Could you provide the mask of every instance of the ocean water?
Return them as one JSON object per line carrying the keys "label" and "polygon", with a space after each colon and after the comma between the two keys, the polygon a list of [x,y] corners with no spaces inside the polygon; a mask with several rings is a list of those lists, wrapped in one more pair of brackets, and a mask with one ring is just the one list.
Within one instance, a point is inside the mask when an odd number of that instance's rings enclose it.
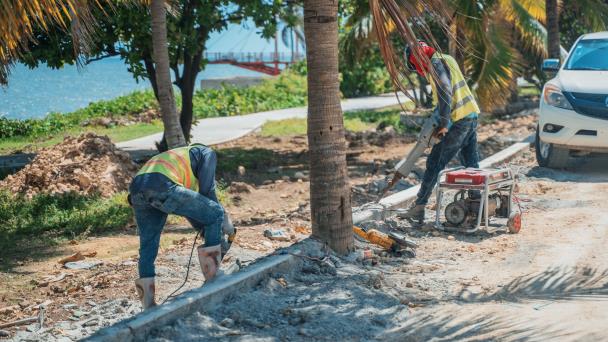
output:
{"label": "ocean water", "polygon": [[[50,112],[70,112],[86,106],[91,102],[112,98],[129,93],[135,90],[150,89],[149,81],[143,79],[137,83],[122,60],[118,58],[108,58],[90,64],[79,70],[76,66],[67,66],[59,70],[55,70],[45,67],[30,69],[22,65],[17,65],[10,74],[8,87],[0,88],[0,117],[6,117],[15,119],[42,118]],[[201,79],[234,77],[235,76],[258,76],[262,74],[229,65],[208,65],[206,69],[198,75],[197,89]]]}

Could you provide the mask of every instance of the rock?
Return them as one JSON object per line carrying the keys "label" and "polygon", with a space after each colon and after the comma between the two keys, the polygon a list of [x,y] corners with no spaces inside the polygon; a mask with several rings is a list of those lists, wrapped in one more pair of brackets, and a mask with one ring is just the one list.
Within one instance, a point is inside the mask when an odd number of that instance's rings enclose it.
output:
{"label": "rock", "polygon": [[283,177],[282,175],[282,180],[286,182],[289,182],[291,179],[289,176],[285,175]]}
{"label": "rock", "polygon": [[261,243],[264,247],[269,248],[273,248],[273,247],[272,243],[271,243],[267,241],[262,241]]}
{"label": "rock", "polygon": [[84,261],[68,262],[64,264],[64,267],[70,269],[90,269],[100,265],[104,263],[103,262],[98,260],[94,261]]}
{"label": "rock", "polygon": [[63,308],[67,310],[69,310],[77,308],[79,306],[76,304],[67,304],[63,305]]}
{"label": "rock", "polygon": [[244,166],[240,165],[239,167],[238,165],[237,172],[239,176],[244,176],[246,172],[246,170]]}
{"label": "rock", "polygon": [[229,188],[229,193],[251,193],[253,187],[246,183],[242,182],[232,182]]}
{"label": "rock", "polygon": [[305,180],[307,178],[303,172],[302,172],[299,171],[294,174],[294,178],[298,179],[299,180]]}
{"label": "rock", "polygon": [[266,180],[261,184],[265,185],[269,185],[274,183],[274,181],[272,180]]}
{"label": "rock", "polygon": [[290,237],[282,230],[274,230],[268,229],[263,232],[264,236],[272,240],[279,241],[289,241]]}
{"label": "rock", "polygon": [[267,169],[267,172],[270,173],[279,173],[281,170],[281,168],[277,166],[273,167],[271,167]]}
{"label": "rock", "polygon": [[230,318],[224,318],[219,324],[224,327],[228,328],[232,328],[235,324],[234,320]]}
{"label": "rock", "polygon": [[455,237],[452,235],[450,235],[446,238],[451,241],[455,240]]}
{"label": "rock", "polygon": [[9,337],[10,335],[10,333],[8,331],[4,330],[0,330],[0,337]]}

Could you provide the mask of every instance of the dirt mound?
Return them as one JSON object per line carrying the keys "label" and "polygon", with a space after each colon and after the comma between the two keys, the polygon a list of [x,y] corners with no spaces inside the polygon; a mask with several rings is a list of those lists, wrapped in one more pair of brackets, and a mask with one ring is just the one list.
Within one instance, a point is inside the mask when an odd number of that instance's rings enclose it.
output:
{"label": "dirt mound", "polygon": [[62,143],[41,150],[32,162],[23,169],[0,182],[0,188],[6,189],[16,194],[20,194],[30,197],[39,193],[50,193],[55,194],[71,192],[76,192],[82,194],[93,194],[98,193],[104,197],[108,197],[117,192],[127,190],[133,175],[138,169],[127,152],[118,150],[107,136],[100,136],[93,133],[87,133],[76,137],[66,137]]}

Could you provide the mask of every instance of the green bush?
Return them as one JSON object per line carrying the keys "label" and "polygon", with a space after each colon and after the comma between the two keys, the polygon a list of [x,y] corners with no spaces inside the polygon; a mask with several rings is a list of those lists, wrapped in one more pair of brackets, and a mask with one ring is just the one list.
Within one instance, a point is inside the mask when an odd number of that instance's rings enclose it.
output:
{"label": "green bush", "polygon": [[307,97],[306,78],[291,72],[287,71],[276,78],[267,80],[258,85],[246,88],[230,86],[224,86],[220,89],[208,89],[196,92],[193,100],[194,110],[194,117],[199,118],[241,115],[251,113],[279,109],[302,106],[306,104]]}
{"label": "green bush", "polygon": [[0,196],[0,236],[7,241],[16,237],[37,237],[48,236],[52,237],[63,236],[72,237],[87,233],[98,232],[125,227],[132,218],[132,211],[126,200],[126,193],[117,194],[110,198],[104,198],[97,196],[85,196],[72,193],[60,195],[41,194],[29,199],[22,197],[14,197],[9,192],[1,191]]}

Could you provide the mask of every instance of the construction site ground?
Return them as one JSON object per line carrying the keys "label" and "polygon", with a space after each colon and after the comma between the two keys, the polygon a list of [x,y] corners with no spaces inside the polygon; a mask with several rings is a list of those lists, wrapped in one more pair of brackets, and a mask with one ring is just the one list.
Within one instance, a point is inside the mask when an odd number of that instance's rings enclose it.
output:
{"label": "construction site ground", "polygon": [[[358,325],[360,338],[402,336],[424,336],[457,337],[461,334],[504,333],[506,337],[545,336],[531,334],[568,333],[575,328],[588,334],[594,334],[593,326],[605,325],[608,315],[597,301],[606,297],[606,255],[605,250],[607,217],[603,213],[602,192],[608,189],[608,178],[601,160],[589,162],[572,171],[553,171],[536,167],[531,152],[514,162],[521,175],[520,194],[525,208],[524,227],[519,235],[489,235],[469,236],[438,233],[424,226],[422,230],[404,229],[421,244],[416,259],[384,258],[374,265],[352,259],[341,261],[344,267],[328,273],[308,272],[314,277],[331,277],[331,282],[298,280],[297,273],[283,275],[278,287],[267,281],[278,301],[269,303],[269,311],[255,309],[250,301],[263,287],[228,301],[225,306],[198,318],[187,318],[192,336],[241,339],[246,337],[298,339],[323,338],[359,338],[340,334],[349,329],[332,329],[364,315],[369,325]],[[31,257],[15,261],[15,266],[0,273],[0,324],[39,315],[41,303],[45,310],[45,322],[41,331],[36,324],[6,329],[12,338],[42,340],[81,338],[140,311],[133,285],[136,274],[138,241],[135,228],[131,226],[120,232],[73,241],[44,250],[31,250]],[[305,136],[267,137],[253,134],[217,147],[222,173],[217,175],[228,184],[230,203],[227,208],[239,229],[238,237],[225,261],[225,267],[237,263],[244,266],[256,259],[307,237],[310,233]],[[411,148],[414,136],[398,136],[389,131],[350,134],[348,159],[355,206],[370,201],[385,180],[384,172]],[[173,217],[163,236],[157,266],[157,298],[161,301],[183,282],[194,232],[182,221]],[[481,125],[479,134],[482,155],[487,156],[530,134],[535,124],[534,115]],[[270,306],[278,308],[293,297],[309,298],[296,303],[301,307],[310,307],[321,316],[292,325],[287,315],[273,314]],[[60,259],[80,251],[103,263],[89,270],[66,270],[57,263]],[[194,259],[189,281],[181,291],[200,286],[204,280]],[[265,229],[283,229],[290,241],[273,241],[262,236]],[[563,310],[569,311],[580,324],[559,324]],[[170,337],[176,330],[170,327],[158,332],[158,338],[187,339],[187,335]],[[541,314],[543,327],[532,324],[529,330],[519,323],[528,317],[528,324]],[[351,291],[348,300],[326,287],[337,283],[336,291]],[[229,310],[245,313],[247,304],[252,316],[231,317]],[[417,177],[409,177],[402,187],[417,183]],[[332,318],[337,321],[325,329],[323,323]],[[405,227],[404,223],[395,220],[394,226]],[[370,281],[351,277],[358,274]],[[333,304],[340,299],[342,307]]]}

